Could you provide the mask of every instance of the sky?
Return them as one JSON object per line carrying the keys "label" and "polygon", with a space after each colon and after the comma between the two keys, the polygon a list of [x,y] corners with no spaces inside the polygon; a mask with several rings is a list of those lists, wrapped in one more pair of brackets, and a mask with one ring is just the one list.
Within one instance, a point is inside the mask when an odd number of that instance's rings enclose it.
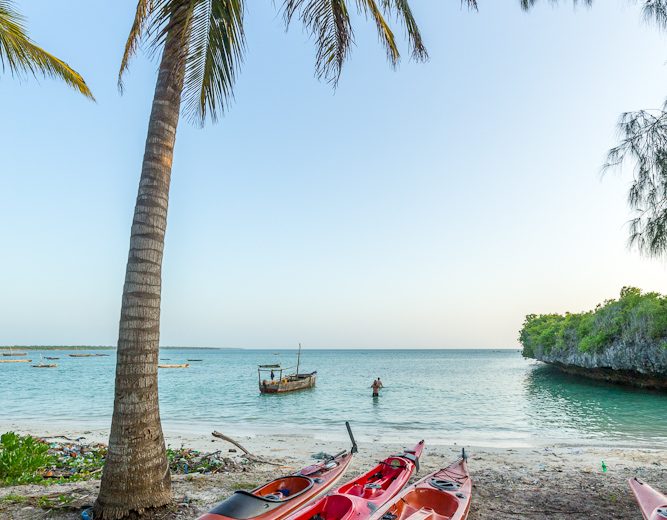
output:
{"label": "sky", "polygon": [[[647,259],[627,247],[629,211],[625,202],[632,170],[600,176],[605,153],[616,141],[615,125],[621,112],[660,106],[667,95],[666,35],[643,21],[637,4],[624,0],[597,1],[591,9],[543,1],[530,13],[522,12],[514,0],[481,0],[479,13],[461,7],[459,1],[411,1],[430,54],[428,63],[411,63],[405,39],[399,40],[404,59],[395,71],[387,63],[371,22],[355,18],[356,44],[336,91],[314,77],[314,45],[297,23],[287,32],[271,0],[248,0],[246,13],[247,53],[232,106],[218,123],[199,128],[182,119],[177,135],[164,263],[161,344],[173,346],[239,347],[378,348],[518,348],[517,335],[526,314],[586,310],[617,294],[625,284],[667,293],[665,260]],[[132,0],[110,2],[19,0],[32,39],[80,71],[98,99],[94,104],[55,80],[0,77],[3,123],[0,127],[0,344],[115,345],[131,220],[157,67],[155,59],[141,52],[132,64],[121,96],[116,87],[117,69],[136,3]]]}

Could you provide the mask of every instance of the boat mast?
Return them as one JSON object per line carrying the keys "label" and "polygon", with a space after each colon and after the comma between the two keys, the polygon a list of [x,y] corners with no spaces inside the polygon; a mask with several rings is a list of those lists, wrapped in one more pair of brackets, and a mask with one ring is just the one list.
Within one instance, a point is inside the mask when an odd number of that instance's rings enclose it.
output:
{"label": "boat mast", "polygon": [[301,351],[301,343],[299,343],[298,355],[297,360],[297,365],[296,374],[298,377],[299,373],[300,355]]}

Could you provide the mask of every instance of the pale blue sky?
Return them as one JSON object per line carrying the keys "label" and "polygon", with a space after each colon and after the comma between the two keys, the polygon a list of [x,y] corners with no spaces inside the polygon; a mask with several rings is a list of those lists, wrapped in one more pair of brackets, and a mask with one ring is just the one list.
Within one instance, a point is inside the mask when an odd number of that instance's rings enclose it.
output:
{"label": "pale blue sky", "polygon": [[[592,9],[542,5],[526,15],[514,0],[482,0],[478,14],[460,8],[458,1],[411,1],[432,58],[427,64],[404,63],[395,71],[387,65],[370,23],[357,24],[357,44],[336,92],[313,77],[313,45],[297,25],[287,34],[270,0],[250,0],[247,12],[248,53],[229,115],[203,129],[181,124],[177,140],[164,272],[162,344],[235,347],[293,346],[299,341],[309,347],[513,347],[525,313],[588,309],[628,285],[667,292],[665,263],[645,259],[626,248],[628,210],[624,201],[630,172],[601,179],[599,169],[608,147],[614,143],[615,123],[621,111],[658,106],[667,95],[666,36],[642,22],[637,6],[625,0],[598,1]],[[116,91],[115,78],[124,40],[133,15],[134,0],[108,2],[19,0],[33,38],[83,73],[99,102],[94,105],[52,80],[18,82],[3,74],[0,84],[4,123],[1,127],[0,226],[0,344],[115,344],[129,230],[157,64],[140,54],[132,65],[123,97]]]}

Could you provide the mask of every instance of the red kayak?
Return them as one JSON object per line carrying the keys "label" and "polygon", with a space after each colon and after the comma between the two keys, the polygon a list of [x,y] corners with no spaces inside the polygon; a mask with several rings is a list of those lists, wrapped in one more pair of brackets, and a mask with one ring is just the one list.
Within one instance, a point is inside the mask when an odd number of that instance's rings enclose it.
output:
{"label": "red kayak", "polygon": [[273,480],[259,487],[249,491],[241,490],[237,491],[230,497],[202,516],[197,520],[279,520],[290,514],[329,491],[340,479],[357,451],[357,447],[353,437],[348,423],[346,423],[352,442],[352,447],[349,451],[345,450],[321,462],[304,468],[294,474]]}
{"label": "red kayak", "polygon": [[412,450],[407,450],[401,455],[390,456],[375,467],[360,477],[343,485],[333,492],[290,516],[288,520],[368,520],[373,512],[393,498],[403,487],[418,468],[418,462],[424,447],[424,441],[420,441]]}
{"label": "red kayak", "polygon": [[639,505],[644,519],[647,520],[667,520],[667,497],[652,488],[647,484],[635,477],[629,480],[629,484]]}
{"label": "red kayak", "polygon": [[374,512],[370,519],[374,520],[465,520],[468,516],[471,500],[472,484],[467,467],[465,450],[460,459],[449,466],[428,475],[416,483],[408,487],[384,506]]}

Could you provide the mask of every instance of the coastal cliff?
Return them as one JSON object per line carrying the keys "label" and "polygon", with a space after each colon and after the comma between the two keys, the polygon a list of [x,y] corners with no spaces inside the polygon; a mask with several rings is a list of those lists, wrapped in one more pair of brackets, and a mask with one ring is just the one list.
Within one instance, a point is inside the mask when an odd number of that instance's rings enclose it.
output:
{"label": "coastal cliff", "polygon": [[622,289],[619,300],[607,300],[593,311],[582,313],[531,315],[527,316],[519,338],[523,346],[523,355],[555,366],[566,372],[594,379],[667,391],[667,297],[654,293],[642,293],[639,289],[628,287]]}

